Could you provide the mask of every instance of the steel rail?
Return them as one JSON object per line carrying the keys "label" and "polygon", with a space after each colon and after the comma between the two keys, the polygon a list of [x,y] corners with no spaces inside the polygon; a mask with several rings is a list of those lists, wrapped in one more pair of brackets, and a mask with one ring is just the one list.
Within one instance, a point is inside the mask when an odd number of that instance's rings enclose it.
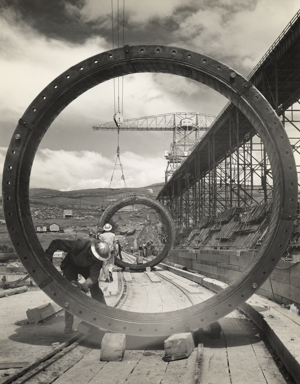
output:
{"label": "steel rail", "polygon": [[[33,100],[18,123],[7,151],[3,174],[3,200],[6,223],[12,242],[21,261],[37,285],[56,303],[81,319],[108,331],[148,337],[163,336],[195,330],[206,326],[224,316],[250,297],[266,280],[273,270],[283,254],[293,229],[297,202],[297,172],[291,146],[279,118],[266,100],[252,84],[231,68],[211,58],[198,53],[170,46],[142,45],[121,48],[101,53],[73,66],[55,79]],[[229,99],[249,120],[264,142],[270,162],[274,179],[274,200],[269,229],[264,242],[258,251],[257,258],[241,276],[226,289],[205,302],[186,309],[164,313],[143,314],[124,311],[106,306],[86,296],[66,281],[47,259],[35,231],[30,211],[29,194],[30,175],[33,161],[40,142],[50,125],[61,111],[77,97],[91,88],[115,77],[130,74],[144,72],[166,73],[183,76],[209,86]]]}

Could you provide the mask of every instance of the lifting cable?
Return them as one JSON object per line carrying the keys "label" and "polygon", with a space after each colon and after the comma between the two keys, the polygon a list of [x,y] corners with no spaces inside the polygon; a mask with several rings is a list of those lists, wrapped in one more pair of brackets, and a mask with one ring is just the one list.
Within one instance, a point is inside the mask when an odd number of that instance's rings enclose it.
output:
{"label": "lifting cable", "polygon": [[118,140],[117,153],[114,167],[110,183],[109,188],[111,188],[111,186],[113,179],[115,170],[117,165],[119,165],[122,174],[121,178],[124,182],[125,188],[127,188],[127,187],[123,170],[123,168],[120,157],[119,139],[119,132],[120,130],[118,126]]}
{"label": "lifting cable", "polygon": [[[122,83],[121,84],[122,91],[121,96],[121,100],[122,108],[120,108],[120,77],[117,78],[117,110],[116,107],[116,89],[115,78],[113,79],[114,97],[114,110],[115,112],[113,118],[117,127],[117,153],[114,167],[109,187],[110,189],[113,179],[115,170],[117,165],[119,166],[122,174],[121,178],[124,182],[125,188],[127,188],[125,178],[121,161],[120,156],[120,148],[119,144],[120,132],[120,127],[123,122],[123,88],[124,90],[123,75],[121,78]],[[120,46],[120,24],[119,19],[120,13],[119,0],[117,0],[117,24],[118,28],[117,33],[117,37],[118,49]],[[114,50],[114,19],[113,0],[111,0],[112,18],[112,44]],[[125,0],[123,0],[123,47],[124,45],[124,22],[125,4]]]}

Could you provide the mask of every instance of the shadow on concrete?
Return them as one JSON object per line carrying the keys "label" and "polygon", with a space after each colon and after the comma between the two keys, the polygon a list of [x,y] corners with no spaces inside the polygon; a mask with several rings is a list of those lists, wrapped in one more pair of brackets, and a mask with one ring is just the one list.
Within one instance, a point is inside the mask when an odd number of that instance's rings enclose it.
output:
{"label": "shadow on concrete", "polygon": [[261,342],[262,339],[260,334],[260,330],[253,322],[246,318],[234,318],[226,317],[219,320],[219,323],[221,327],[220,338],[215,338],[213,334],[207,329],[204,331],[203,340],[204,347],[215,348],[227,348],[244,346],[251,345]]}
{"label": "shadow on concrete", "polygon": [[[195,344],[203,343],[205,347],[216,348],[222,348],[247,345],[254,344],[261,341],[260,331],[252,322],[247,319],[226,318],[220,319],[221,332],[214,332],[214,328],[207,327],[199,330],[193,333]],[[13,341],[34,345],[49,346],[57,342],[62,343],[69,339],[70,335],[63,334],[64,326],[64,311],[62,311],[40,323],[36,324],[28,324],[26,319],[14,323],[19,326],[14,334],[10,335],[8,338]],[[164,350],[164,340],[168,337],[154,337],[126,336],[126,350]],[[100,349],[102,339],[106,331],[90,325],[89,331],[86,334],[84,339],[80,343],[82,346],[93,349]],[[81,320],[75,317],[74,329],[77,328]]]}
{"label": "shadow on concrete", "polygon": [[[64,334],[64,311],[60,311],[60,312],[54,315],[39,323],[35,324],[29,324],[27,319],[22,320],[15,323],[18,327],[13,335],[8,336],[8,339],[21,343],[24,343],[32,345],[50,346],[56,342],[62,343],[69,339],[70,335]],[[75,318],[74,326],[75,330],[80,320],[80,319]]]}

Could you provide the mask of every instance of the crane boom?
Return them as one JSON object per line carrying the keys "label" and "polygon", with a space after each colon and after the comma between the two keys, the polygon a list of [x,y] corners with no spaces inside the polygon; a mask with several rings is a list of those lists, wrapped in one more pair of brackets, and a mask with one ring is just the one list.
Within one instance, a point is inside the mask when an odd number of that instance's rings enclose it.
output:
{"label": "crane boom", "polygon": [[165,157],[168,162],[167,168],[165,172],[165,180],[167,180],[188,156],[196,145],[202,138],[206,131],[208,131],[216,116],[207,114],[202,114],[194,112],[175,112],[177,113],[172,113],[149,116],[122,120],[116,120],[98,125],[92,127],[94,131],[113,131],[118,130],[118,135],[120,131],[173,131],[173,141],[170,147],[170,151],[165,151]]}
{"label": "crane boom", "polygon": [[[189,130],[207,131],[214,120],[215,116],[207,114],[202,114],[194,112],[178,112],[174,113],[162,114],[137,118],[125,119],[122,123],[120,129],[123,131],[174,131],[178,127]],[[93,125],[92,129],[95,131],[102,130],[116,130],[117,128],[115,122],[111,121],[97,125]]]}

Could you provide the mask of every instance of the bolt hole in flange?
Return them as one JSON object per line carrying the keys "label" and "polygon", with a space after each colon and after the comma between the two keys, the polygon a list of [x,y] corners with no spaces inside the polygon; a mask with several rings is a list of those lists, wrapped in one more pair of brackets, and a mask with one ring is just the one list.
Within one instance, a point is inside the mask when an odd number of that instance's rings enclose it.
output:
{"label": "bolt hole in flange", "polygon": [[[108,329],[113,332],[121,332],[125,326],[127,335],[139,335],[144,337],[167,336],[172,333],[171,326],[179,333],[204,327],[224,316],[250,297],[267,279],[283,254],[293,228],[297,199],[297,176],[295,163],[288,138],[278,117],[269,104],[261,95],[258,101],[255,96],[260,95],[259,91],[238,73],[224,64],[198,53],[175,47],[160,46],[158,51],[156,45],[121,48],[98,54],[74,66],[59,76],[36,97],[20,119],[14,134],[24,133],[21,140],[17,140],[13,137],[7,152],[3,175],[3,200],[6,223],[13,244],[20,258],[28,272],[47,295],[63,308],[68,304],[68,311],[77,316],[81,310],[80,318],[103,328],[113,319],[112,326]],[[273,208],[271,213],[269,230],[255,260],[228,288],[204,302],[187,309],[163,313],[134,313],[106,306],[88,297],[69,284],[46,258],[36,235],[30,212],[29,191],[31,169],[38,146],[50,125],[64,108],[74,100],[74,93],[78,96],[91,88],[115,77],[141,72],[166,73],[175,75],[179,74],[210,87],[228,98],[246,117],[263,140],[270,163],[273,177]],[[236,75],[234,81],[230,80],[229,74],[234,71]],[[72,81],[65,76],[72,72]],[[42,95],[47,95],[47,103],[43,100]],[[75,72],[74,68],[84,68]],[[169,197],[174,192],[170,188]],[[97,58],[98,65],[93,64]],[[10,186],[5,182],[11,180]],[[218,66],[223,69],[217,71]]]}

